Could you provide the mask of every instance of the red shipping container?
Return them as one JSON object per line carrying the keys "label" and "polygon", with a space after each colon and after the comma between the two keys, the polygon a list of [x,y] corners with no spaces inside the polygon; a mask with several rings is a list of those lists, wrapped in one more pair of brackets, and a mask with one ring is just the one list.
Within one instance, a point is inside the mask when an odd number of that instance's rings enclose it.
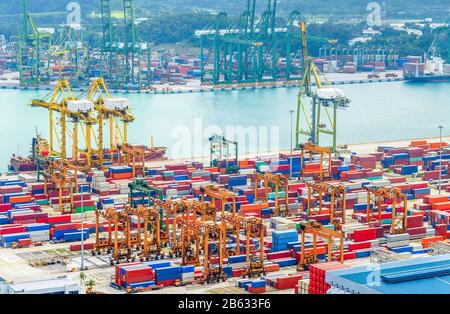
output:
{"label": "red shipping container", "polygon": [[175,280],[167,280],[165,281],[158,281],[157,284],[159,286],[167,287],[169,286],[173,286],[175,284]]}
{"label": "red shipping container", "polygon": [[65,224],[58,224],[54,226],[54,231],[59,231],[68,230],[79,229],[79,228],[78,224],[74,223],[69,223]]}
{"label": "red shipping container", "polygon": [[132,262],[134,263],[129,263],[117,265],[115,267],[115,276],[116,282],[117,284],[117,280],[120,276],[120,268],[127,267],[125,266],[130,266],[142,264],[141,262]]}
{"label": "red shipping container", "polygon": [[432,205],[436,203],[447,202],[449,201],[449,197],[444,195],[428,195],[424,197],[424,201],[427,205],[428,204]]}
{"label": "red shipping container", "polygon": [[363,249],[367,249],[372,247],[372,243],[369,241],[364,241],[366,242],[362,242],[348,243],[348,250],[351,251],[359,250]]}
{"label": "red shipping container", "polygon": [[238,277],[242,276],[245,272],[245,269],[233,269],[232,272],[232,277]]}
{"label": "red shipping container", "polygon": [[125,270],[125,274],[122,278],[123,281],[129,284],[143,282],[151,281],[154,280],[154,270],[151,268],[144,265],[142,268],[134,269],[127,269]]}
{"label": "red shipping container", "polygon": [[0,204],[0,213],[3,212],[8,212],[6,211],[11,210],[12,206],[10,203],[3,203],[5,204]]}
{"label": "red shipping container", "polygon": [[53,224],[70,223],[71,221],[71,215],[60,215],[56,216],[49,216],[48,219],[48,223]]}
{"label": "red shipping container", "polygon": [[355,242],[361,242],[365,241],[372,240],[376,239],[377,234],[377,230],[374,228],[368,228],[366,229],[360,229],[355,230],[353,234],[353,238]]}
{"label": "red shipping container", "polygon": [[12,226],[14,227],[9,227],[1,228],[0,231],[0,235],[13,234],[20,233],[24,233],[26,232],[26,228],[23,226]]}
{"label": "red shipping container", "polygon": [[421,216],[408,216],[407,219],[407,227],[409,228],[413,228],[422,227],[423,225],[423,217]]}
{"label": "red shipping container", "polygon": [[[77,244],[71,244],[70,247],[70,251],[81,251],[81,243]],[[94,249],[95,246],[94,243],[84,243],[84,249],[86,250],[90,250]]]}
{"label": "red shipping container", "polygon": [[414,228],[407,228],[406,232],[411,235],[425,235],[426,233],[427,228],[425,227],[418,227]]}
{"label": "red shipping container", "polygon": [[29,239],[19,239],[18,241],[18,245],[21,247],[25,247],[30,246],[32,245],[32,241],[31,238],[27,238]]}

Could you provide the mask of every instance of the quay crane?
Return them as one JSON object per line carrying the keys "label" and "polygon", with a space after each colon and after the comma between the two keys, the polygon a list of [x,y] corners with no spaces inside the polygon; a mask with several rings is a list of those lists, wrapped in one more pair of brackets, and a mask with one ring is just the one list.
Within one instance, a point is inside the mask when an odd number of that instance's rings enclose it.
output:
{"label": "quay crane", "polygon": [[[91,101],[80,100],[75,97],[67,80],[58,81],[52,92],[41,99],[32,100],[31,106],[44,108],[48,110],[49,114],[49,142],[50,156],[58,156],[64,159],[67,159],[67,140],[69,133],[67,128],[68,118],[72,118],[73,130],[72,134],[73,148],[73,154],[72,158],[78,161],[80,149],[78,139],[78,129],[81,128],[85,142],[87,152],[86,157],[86,162],[88,166],[92,166],[92,127],[96,124],[97,118],[94,114],[94,105]],[[58,122],[54,117],[54,112],[61,114]],[[58,144],[58,148],[55,147],[54,136]]]}
{"label": "quay crane", "polygon": [[[320,144],[320,134],[326,134],[332,136],[332,150],[335,151],[337,146],[337,110],[349,107],[350,100],[346,98],[343,91],[339,89],[331,87],[325,87],[322,83],[319,77],[319,72],[312,60],[308,55],[307,32],[307,25],[305,21],[301,22],[302,41],[303,73],[298,96],[296,120],[296,148],[300,150],[301,144],[301,136],[307,136],[309,142],[318,145]],[[321,115],[324,110],[327,119],[324,124]],[[315,83],[316,89],[312,90]]]}
{"label": "quay crane", "polygon": [[119,148],[115,146],[115,139],[118,134],[119,141],[119,145],[122,146],[128,142],[128,124],[134,121],[135,119],[131,112],[129,101],[124,98],[113,98],[108,89],[103,78],[97,78],[92,82],[86,96],[87,100],[94,102],[95,108],[98,114],[99,143],[98,147],[99,163],[101,166],[103,163],[103,149],[104,122],[109,121],[109,140],[111,157],[111,161],[114,161],[114,150]]}

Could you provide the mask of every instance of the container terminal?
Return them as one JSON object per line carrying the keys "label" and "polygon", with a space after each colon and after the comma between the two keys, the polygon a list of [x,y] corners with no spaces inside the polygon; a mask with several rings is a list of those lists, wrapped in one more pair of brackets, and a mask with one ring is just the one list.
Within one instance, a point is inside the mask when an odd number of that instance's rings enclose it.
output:
{"label": "container terminal", "polygon": [[[167,147],[132,144],[129,127],[136,119],[130,99],[116,96],[116,90],[152,90],[144,84],[153,80],[151,51],[141,42],[127,42],[128,38],[139,39],[135,21],[125,24],[125,45],[121,45],[112,21],[109,0],[101,2],[105,26],[103,36],[110,38],[99,50],[83,50],[86,54],[95,53],[101,55],[87,71],[96,73],[82,84],[79,80],[81,72],[71,77],[62,61],[51,77],[43,64],[53,64],[50,59],[32,60],[52,56],[80,55],[78,48],[49,54],[41,49],[48,36],[36,27],[24,1],[24,35],[19,51],[19,86],[49,89],[48,94],[19,105],[47,113],[48,137],[38,133],[30,141],[30,156],[12,154],[9,167],[0,177],[0,294],[325,294],[348,294],[449,293],[450,257],[450,173],[450,139],[442,134],[444,126],[439,126],[440,137],[353,145],[340,145],[338,123],[345,121],[345,113],[352,109],[352,103],[343,90],[322,79],[330,65],[343,66],[342,72],[354,73],[359,66],[381,71],[401,60],[392,49],[378,55],[383,59],[360,63],[337,58],[328,63],[325,48],[323,61],[308,55],[307,24],[299,12],[291,13],[288,25],[278,28],[275,23],[277,1],[271,1],[259,21],[251,21],[253,1],[249,1],[242,25],[231,25],[225,13],[216,17],[228,28],[208,27],[196,33],[203,40],[202,53],[209,52],[208,45],[218,45],[241,51],[240,58],[218,53],[200,57],[201,83],[222,89],[249,88],[296,82],[299,97],[293,100],[291,115],[296,117],[295,129],[291,134],[291,149],[264,154],[242,154],[239,142],[222,134],[213,134],[208,138],[210,158],[174,160],[167,157]],[[299,60],[285,60],[283,66],[243,60],[247,53],[260,60],[270,60],[278,50],[269,44],[279,34],[277,44],[301,50]],[[406,69],[419,68],[419,60],[410,57],[402,60]],[[134,16],[134,2],[123,1],[125,15]],[[252,28],[243,38],[239,30]],[[380,76],[373,70],[370,79]],[[236,60],[227,65],[220,60]]]}

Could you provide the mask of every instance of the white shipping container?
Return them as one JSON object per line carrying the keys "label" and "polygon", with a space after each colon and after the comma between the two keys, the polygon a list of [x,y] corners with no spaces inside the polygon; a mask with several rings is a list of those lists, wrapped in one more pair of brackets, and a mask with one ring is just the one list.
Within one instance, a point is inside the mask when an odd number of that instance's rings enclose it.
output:
{"label": "white shipping container", "polygon": [[67,102],[67,109],[72,112],[78,112],[85,113],[90,112],[94,110],[94,104],[92,101],[86,100],[72,100]]}
{"label": "white shipping container", "polygon": [[130,103],[128,99],[124,98],[108,98],[104,100],[104,105],[107,109],[114,110],[127,110],[129,107]]}

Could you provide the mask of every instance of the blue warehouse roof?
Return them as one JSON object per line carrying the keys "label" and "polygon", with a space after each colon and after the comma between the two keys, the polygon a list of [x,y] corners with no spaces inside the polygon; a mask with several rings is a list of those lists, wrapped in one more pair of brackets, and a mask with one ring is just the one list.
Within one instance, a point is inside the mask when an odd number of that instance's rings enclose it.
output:
{"label": "blue warehouse roof", "polygon": [[395,262],[380,264],[372,264],[348,269],[328,272],[325,280],[333,286],[351,293],[366,294],[450,294],[450,254],[437,256],[411,259],[406,261]]}

